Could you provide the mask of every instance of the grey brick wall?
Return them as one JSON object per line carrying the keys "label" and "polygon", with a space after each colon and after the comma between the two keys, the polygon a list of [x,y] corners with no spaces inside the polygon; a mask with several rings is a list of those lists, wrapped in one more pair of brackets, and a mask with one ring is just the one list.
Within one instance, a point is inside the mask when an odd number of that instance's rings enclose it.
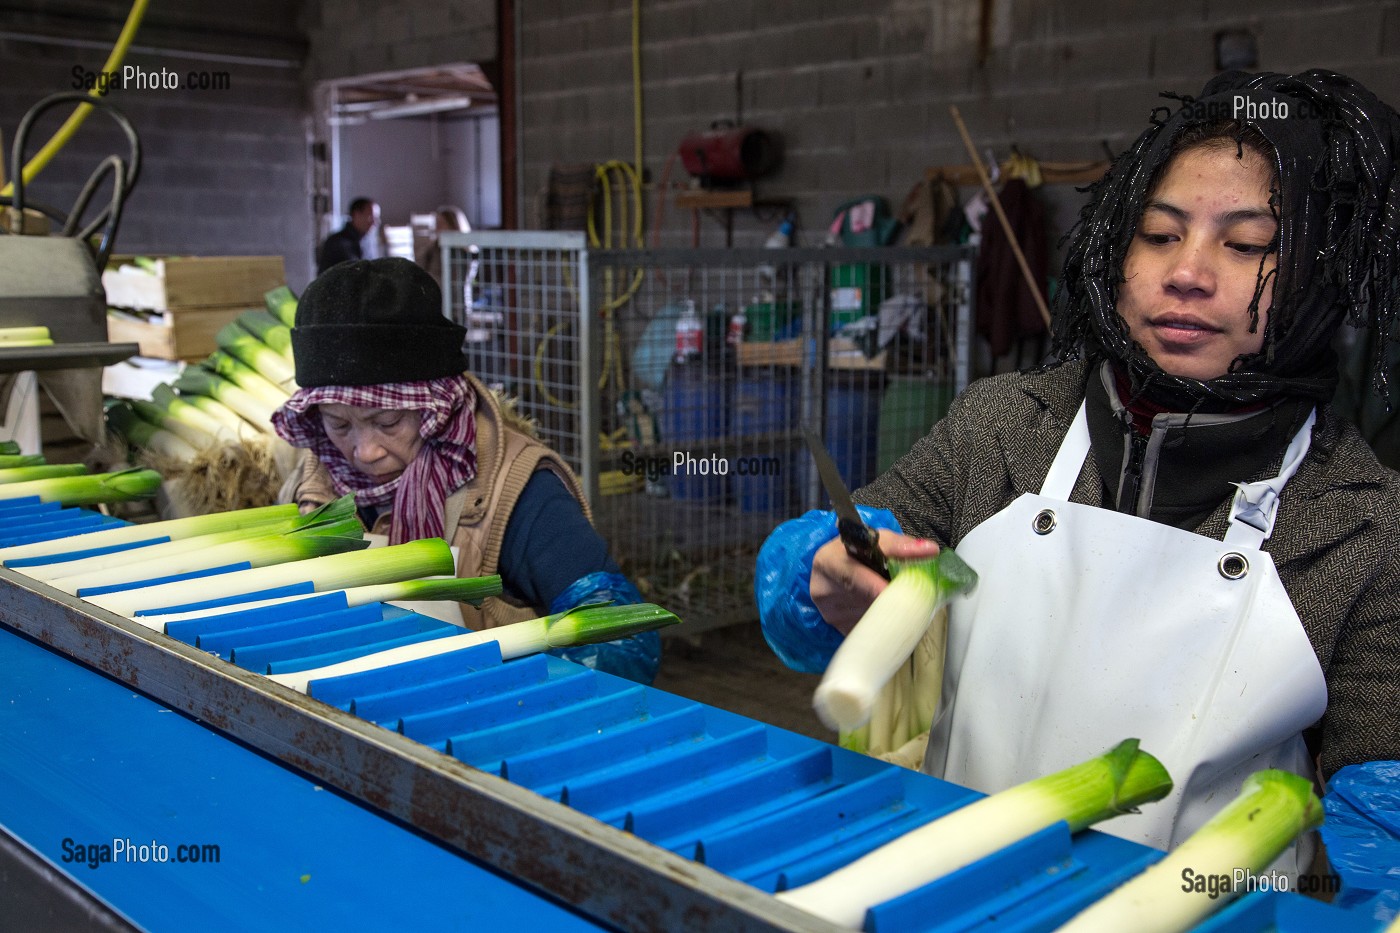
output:
{"label": "grey brick wall", "polygon": [[[290,5],[272,0],[236,4],[204,2],[153,4],[135,44],[196,54],[251,57],[260,60],[237,63],[161,53],[132,52],[126,62],[149,72],[165,68],[184,76],[191,70],[228,73],[228,90],[115,90],[108,96],[132,121],[141,137],[144,157],[141,177],[128,203],[116,246],[120,252],[198,254],[282,254],[294,288],[304,286],[311,261],[312,221],[306,183],[305,99],[301,71],[306,47]],[[100,71],[126,12],[124,4],[85,2],[7,3],[6,32],[53,38],[51,43],[16,37],[0,40],[0,127],[4,132],[7,170],[15,128],[27,108],[50,93],[73,89],[72,68]],[[66,210],[99,160],[111,152],[126,152],[121,136],[109,119],[95,112],[75,138],[28,189],[30,195]],[[31,133],[29,154],[41,146],[68,111],[55,109]],[[102,43],[98,49],[64,43],[71,40]]]}
{"label": "grey brick wall", "polygon": [[[929,165],[966,161],[947,108],[956,103],[978,142],[1004,154],[1013,142],[1046,160],[1093,160],[1133,139],[1163,89],[1193,93],[1214,73],[1214,37],[1221,29],[1248,28],[1257,36],[1260,70],[1290,71],[1320,66],[1351,73],[1393,104],[1400,104],[1400,1],[1337,0],[1192,0],[1174,5],[1145,0],[1012,0],[997,4],[990,57],[982,67],[976,61],[978,3],[967,0],[650,0],[642,5],[646,166],[655,179],[683,135],[736,115],[736,75],[742,70],[744,121],[781,132],[787,142],[782,171],[759,183],[760,195],[794,198],[811,243],[840,202],[860,193],[882,194],[896,206]],[[534,0],[525,4],[521,41],[522,181],[527,197],[543,188],[551,163],[631,158],[630,2]],[[776,222],[736,215],[736,244],[761,242]],[[1059,224],[1069,221],[1080,197],[1068,186],[1047,190]],[[691,219],[670,208],[663,242],[688,243]],[[707,245],[721,242],[720,228],[707,219],[701,228]],[[687,179],[678,164],[672,179]]]}

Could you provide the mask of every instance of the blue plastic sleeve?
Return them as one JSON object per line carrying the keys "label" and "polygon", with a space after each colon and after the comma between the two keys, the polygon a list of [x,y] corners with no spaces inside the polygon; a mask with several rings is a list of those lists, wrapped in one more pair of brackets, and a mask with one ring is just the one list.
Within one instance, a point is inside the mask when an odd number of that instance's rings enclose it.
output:
{"label": "blue plastic sleeve", "polygon": [[[823,619],[810,597],[810,581],[814,556],[818,549],[837,536],[836,518],[834,512],[814,510],[781,525],[766,540],[758,556],[755,574],[755,595],[765,638],[775,653],[789,668],[806,673],[820,673],[824,670],[844,637]],[[897,531],[903,530],[889,510],[856,506],[863,519],[870,528]]]}
{"label": "blue plastic sleeve", "polygon": [[[547,653],[573,662],[646,685],[654,681],[659,667],[661,654],[660,637],[655,630],[608,642],[557,649]],[[636,604],[644,601],[635,586],[624,576],[616,572],[598,571],[581,577],[556,596],[548,608],[550,614],[566,611],[581,605],[609,600],[618,605]]]}

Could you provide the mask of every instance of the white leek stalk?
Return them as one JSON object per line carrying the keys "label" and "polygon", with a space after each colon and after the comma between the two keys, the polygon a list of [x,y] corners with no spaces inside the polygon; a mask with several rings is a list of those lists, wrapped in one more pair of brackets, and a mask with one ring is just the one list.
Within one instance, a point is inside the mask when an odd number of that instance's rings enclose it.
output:
{"label": "white leek stalk", "polygon": [[780,899],[839,925],[860,929],[870,908],[923,886],[1063,820],[1073,833],[1148,802],[1162,799],[1172,790],[1170,777],[1157,759],[1138,749],[1138,739],[1128,739],[1099,757],[978,800],[910,832],[814,882],[775,895]]}
{"label": "white leek stalk", "polygon": [[133,621],[162,632],[168,624],[287,603],[306,601],[335,593],[344,594],[346,608],[376,603],[401,600],[466,602],[477,606],[486,598],[498,595],[503,591],[500,575],[469,578],[443,577],[397,581],[388,583],[253,600],[214,607],[154,615],[137,615]]}
{"label": "white leek stalk", "polygon": [[0,328],[0,342],[8,346],[23,345],[37,345],[52,344],[51,334],[47,326],[18,326]]}
{"label": "white leek stalk", "polygon": [[179,396],[180,398],[210,417],[218,420],[227,426],[237,439],[245,440],[261,437],[265,432],[230,407],[210,396],[190,393]]}
{"label": "white leek stalk", "polygon": [[0,548],[0,562],[29,558],[46,557],[124,544],[131,544],[166,537],[174,540],[288,519],[298,515],[297,505],[287,504],[217,513],[143,524],[136,524],[48,541]]}
{"label": "white leek stalk", "polygon": [[1084,910],[1059,929],[1073,933],[1115,933],[1129,929],[1137,933],[1173,933],[1193,928],[1206,916],[1227,904],[1293,843],[1299,835],[1322,824],[1323,809],[1310,780],[1289,772],[1271,769],[1254,773],[1244,780],[1239,795],[1168,855]]}
{"label": "white leek stalk", "polygon": [[218,440],[214,434],[180,419],[172,417],[167,409],[153,403],[141,400],[130,400],[130,404],[137,415],[145,421],[177,436],[197,450],[207,448],[216,444]]}
{"label": "white leek stalk", "polygon": [[149,611],[265,590],[292,584],[310,582],[316,592],[450,573],[454,567],[452,553],[446,542],[439,538],[428,538],[397,545],[296,561],[290,563],[233,572],[91,597],[88,602],[129,618],[142,609]]}
{"label": "white leek stalk", "polygon": [[310,681],[371,670],[434,656],[490,642],[499,643],[502,658],[507,660],[556,648],[610,641],[679,622],[676,616],[656,605],[643,603],[621,606],[598,605],[582,607],[536,619],[389,649],[313,670],[269,676],[272,680],[304,693]]}
{"label": "white leek stalk", "polygon": [[154,496],[162,481],[160,474],[152,470],[130,469],[117,472],[45,479],[0,486],[0,501],[38,496],[41,502],[60,502],[66,505],[81,505],[122,502]]}
{"label": "white leek stalk", "polygon": [[930,558],[912,561],[890,561],[892,580],[873,602],[836,651],[814,695],[813,704],[818,716],[831,729],[852,732],[869,721],[879,692],[912,653],[928,629],[935,614],[954,594],[970,589],[976,582],[976,573],[951,550],[945,550]]}

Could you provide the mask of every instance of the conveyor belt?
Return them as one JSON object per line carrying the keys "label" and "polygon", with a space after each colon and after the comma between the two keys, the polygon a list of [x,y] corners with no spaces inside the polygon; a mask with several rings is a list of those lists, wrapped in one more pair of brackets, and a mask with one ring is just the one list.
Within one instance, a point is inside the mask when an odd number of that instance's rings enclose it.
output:
{"label": "conveyor belt", "polygon": [[[2,570],[0,619],[312,773],[608,923],[631,929],[826,929],[825,925],[759,892],[810,880],[974,797],[973,792],[722,711],[544,656],[503,663],[492,645],[312,684],[310,701],[251,672],[304,670],[409,640],[438,637],[456,630],[393,607],[336,608],[331,598],[303,607],[237,611],[172,626],[165,637]],[[1070,838],[1062,823],[944,880],[872,910],[870,924],[876,930],[1049,930],[1161,853],[1093,831]],[[1236,931],[1369,929],[1350,916],[1296,896],[1260,893],[1247,896],[1200,929]]]}

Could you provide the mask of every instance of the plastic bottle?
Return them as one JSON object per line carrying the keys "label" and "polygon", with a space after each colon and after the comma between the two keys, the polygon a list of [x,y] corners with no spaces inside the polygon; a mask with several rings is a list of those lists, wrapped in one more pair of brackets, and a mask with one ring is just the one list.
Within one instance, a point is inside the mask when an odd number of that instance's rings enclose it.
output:
{"label": "plastic bottle", "polygon": [[740,344],[744,342],[747,328],[747,316],[742,308],[730,316],[727,334],[727,344],[732,348],[737,349]]}
{"label": "plastic bottle", "polygon": [[780,227],[769,236],[765,242],[765,248],[786,248],[791,245],[794,228],[794,223],[791,217],[784,219]]}
{"label": "plastic bottle", "polygon": [[674,362],[685,363],[700,356],[703,349],[704,326],[697,313],[694,301],[688,299],[684,302],[682,314],[677,320],[675,332],[675,347]]}
{"label": "plastic bottle", "polygon": [[[771,296],[770,300],[776,301],[780,299],[780,292],[785,291],[786,282],[780,281],[777,267],[771,264],[765,263],[758,267],[761,288],[766,298]],[[794,228],[793,218],[789,217],[765,240],[765,247],[771,249],[786,249],[791,245]]]}

